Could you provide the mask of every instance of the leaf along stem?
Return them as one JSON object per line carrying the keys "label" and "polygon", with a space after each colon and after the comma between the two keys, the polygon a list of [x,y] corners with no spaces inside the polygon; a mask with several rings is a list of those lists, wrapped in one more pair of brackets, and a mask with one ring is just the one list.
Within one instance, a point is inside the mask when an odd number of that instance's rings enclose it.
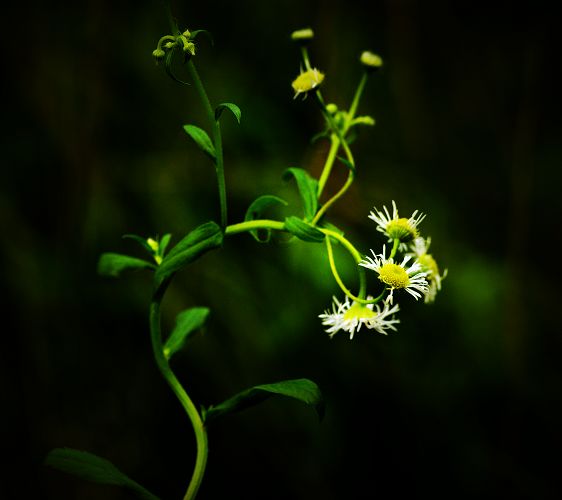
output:
{"label": "leaf along stem", "polygon": [[184,500],[193,500],[196,496],[202,481],[207,463],[208,449],[207,435],[206,430],[200,415],[187,393],[173,372],[164,354],[161,333],[161,302],[168,284],[166,283],[161,286],[153,298],[150,307],[150,324],[151,340],[154,356],[158,367],[164,378],[184,408],[191,422],[195,434],[197,450],[196,462],[188,488],[184,496]]}

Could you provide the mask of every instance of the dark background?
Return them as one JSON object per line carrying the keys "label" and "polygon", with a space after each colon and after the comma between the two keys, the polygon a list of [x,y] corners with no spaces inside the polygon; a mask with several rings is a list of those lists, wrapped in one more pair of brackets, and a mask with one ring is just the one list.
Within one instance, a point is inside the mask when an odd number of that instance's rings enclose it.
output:
{"label": "dark background", "polygon": [[[312,245],[259,245],[246,235],[227,239],[225,246],[179,274],[163,306],[167,326],[181,309],[201,304],[213,309],[207,327],[174,362],[174,368],[197,404],[214,404],[251,385],[307,376],[321,385],[327,402],[327,417],[319,425],[312,410],[288,400],[274,400],[216,423],[209,431],[209,464],[199,498],[347,499],[432,496],[439,498],[560,498],[561,338],[558,281],[561,172],[560,40],[558,14],[544,2],[464,3],[407,1],[220,2],[175,2],[174,11],[181,25],[213,32],[214,47],[201,38],[196,61],[213,102],[233,101],[242,108],[242,125],[225,116],[223,131],[231,224],[242,220],[248,203],[265,192],[297,200],[280,176],[287,166],[302,166],[319,175],[327,145],[308,141],[323,125],[312,100],[293,100],[290,83],[299,71],[298,51],[288,38],[292,30],[311,25],[317,35],[311,47],[312,62],[327,74],[323,90],[326,99],[347,106],[361,73],[357,58],[367,48],[383,56],[385,69],[370,81],[359,111],[377,118],[375,129],[363,129],[354,147],[358,168],[357,183],[329,215],[364,252],[383,244],[367,214],[395,198],[404,216],[418,208],[429,215],[421,227],[433,240],[433,253],[450,275],[432,307],[403,298],[400,331],[387,337],[364,330],[351,342],[344,333],[329,341],[317,317],[339,291],[329,272],[323,248]],[[182,498],[194,461],[194,436],[181,408],[161,378],[152,360],[147,321],[151,277],[140,272],[115,281],[96,276],[96,260],[103,250],[142,255],[122,234],[174,234],[174,242],[199,223],[219,217],[213,168],[180,129],[183,123],[206,124],[194,88],[174,84],[150,57],[158,39],[170,31],[160,2],[29,2],[4,9],[4,71],[1,199],[4,325],[2,350],[3,449],[7,462],[1,498],[116,499],[133,497],[121,489],[86,483],[41,465],[49,449],[65,446],[87,450],[112,460],[120,469],[163,498]],[[354,272],[342,255],[345,278],[353,284]],[[346,174],[337,170],[333,190]]]}

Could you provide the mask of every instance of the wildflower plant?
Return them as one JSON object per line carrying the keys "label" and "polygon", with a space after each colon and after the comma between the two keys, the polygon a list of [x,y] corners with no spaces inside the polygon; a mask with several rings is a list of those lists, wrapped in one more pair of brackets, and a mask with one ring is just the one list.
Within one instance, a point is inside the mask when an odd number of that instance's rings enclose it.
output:
{"label": "wildflower plant", "polygon": [[[209,34],[203,30],[180,30],[170,14],[171,33],[160,38],[152,55],[174,81],[184,83],[172,70],[172,60],[178,57],[183,60],[193,86],[207,115],[207,129],[191,124],[184,125],[183,130],[207,157],[216,172],[219,206],[219,220],[202,223],[172,245],[172,235],[166,234],[160,238],[125,235],[138,244],[145,257],[111,253],[102,253],[98,266],[99,274],[116,277],[125,271],[143,269],[152,273],[153,285],[149,313],[149,326],[154,359],[163,377],[185,410],[196,438],[196,462],[183,499],[195,499],[204,475],[208,452],[208,428],[216,419],[278,395],[289,397],[311,405],[322,418],[324,405],[318,385],[306,378],[258,385],[245,390],[220,403],[198,409],[175,374],[172,365],[174,354],[187,346],[192,337],[204,324],[211,311],[206,307],[195,305],[178,314],[173,331],[163,334],[161,322],[161,306],[167,290],[177,273],[196,262],[208,252],[217,250],[242,233],[247,233],[260,243],[269,242],[273,233],[287,233],[292,244],[325,245],[330,270],[344,298],[333,297],[331,308],[318,316],[330,338],[341,331],[348,333],[350,339],[364,330],[372,330],[385,335],[390,331],[397,331],[400,300],[407,295],[417,300],[424,297],[426,302],[433,301],[447,273],[440,272],[434,257],[428,253],[430,239],[421,237],[421,224],[426,216],[416,211],[408,218],[400,217],[396,203],[392,200],[392,210],[374,208],[368,217],[374,222],[373,231],[384,234],[381,253],[370,248],[371,257],[358,250],[342,231],[328,221],[328,213],[346,193],[360,171],[350,146],[356,127],[375,125],[372,116],[358,116],[359,104],[368,80],[383,64],[381,57],[371,52],[363,52],[358,59],[363,69],[351,103],[347,109],[340,109],[334,104],[325,102],[321,87],[329,83],[329,77],[311,64],[308,46],[315,36],[311,28],[295,31],[291,37],[300,50],[300,71],[291,84],[296,96],[310,97],[324,118],[324,130],[317,136],[330,144],[320,177],[315,178],[303,168],[291,167],[284,172],[283,179],[295,182],[301,201],[300,216],[291,215],[279,220],[262,218],[262,211],[275,205],[288,206],[287,201],[269,194],[261,195],[251,203],[242,222],[229,223],[221,126],[226,110],[240,123],[242,112],[232,101],[212,105],[194,62],[199,55],[199,36]],[[128,487],[143,498],[158,498],[106,460],[87,452],[64,448],[52,450],[46,464],[89,480]],[[355,263],[359,283],[357,292],[352,292],[339,275],[333,248],[334,243],[344,249]],[[333,195],[325,196],[325,189],[335,166],[347,171],[347,178]],[[368,277],[372,279],[372,293],[368,293]]]}

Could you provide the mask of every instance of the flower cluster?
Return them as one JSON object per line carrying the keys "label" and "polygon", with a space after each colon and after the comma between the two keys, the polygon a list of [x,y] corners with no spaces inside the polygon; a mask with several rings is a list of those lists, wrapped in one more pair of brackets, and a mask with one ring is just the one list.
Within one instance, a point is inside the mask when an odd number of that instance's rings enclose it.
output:
{"label": "flower cluster", "polygon": [[[371,249],[372,257],[366,255],[358,262],[357,266],[374,272],[383,287],[382,293],[374,300],[371,296],[366,299],[356,298],[352,300],[346,295],[344,302],[340,302],[337,298],[333,298],[332,312],[326,311],[319,316],[327,332],[331,337],[341,330],[349,332],[351,340],[362,325],[369,329],[373,329],[383,334],[387,334],[387,330],[396,330],[395,325],[400,322],[395,316],[399,309],[398,304],[394,304],[394,291],[404,290],[417,300],[423,297],[426,303],[433,302],[447,274],[447,269],[442,274],[433,256],[428,253],[431,239],[420,236],[419,226],[426,216],[415,210],[409,218],[400,217],[396,204],[392,200],[392,214],[384,205],[382,210],[374,209],[368,217],[377,224],[376,229],[388,238],[388,242],[392,243],[392,249],[388,257],[386,244],[380,254]],[[402,258],[395,258],[398,251],[403,254]]]}

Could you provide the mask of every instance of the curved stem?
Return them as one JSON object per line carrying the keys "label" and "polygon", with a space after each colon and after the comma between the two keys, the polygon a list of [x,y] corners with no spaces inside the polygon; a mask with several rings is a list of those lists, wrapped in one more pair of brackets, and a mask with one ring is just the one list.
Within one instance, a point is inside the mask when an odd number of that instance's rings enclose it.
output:
{"label": "curved stem", "polygon": [[353,182],[354,178],[353,171],[350,170],[346,182],[339,191],[326,202],[316,214],[311,223],[315,225],[332,205],[341,197],[342,197],[349,188]]}
{"label": "curved stem", "polygon": [[153,353],[158,367],[164,378],[184,408],[191,422],[195,434],[197,449],[197,453],[196,460],[192,476],[187,490],[184,496],[184,500],[191,500],[195,498],[201,484],[207,463],[208,447],[206,430],[199,414],[193,403],[171,369],[167,359],[164,354],[163,350],[161,334],[161,313],[160,309],[162,299],[167,286],[162,286],[160,291],[154,296],[150,306],[150,328]]}
{"label": "curved stem", "polygon": [[202,101],[208,119],[212,127],[213,133],[213,139],[216,155],[215,165],[216,171],[219,194],[221,227],[226,229],[227,221],[227,208],[223,153],[221,130],[219,121],[215,119],[214,111],[210,101],[193,61],[190,59],[187,65],[189,72]]}
{"label": "curved stem", "polygon": [[344,284],[340,277],[336,267],[332,246],[328,236],[326,239],[326,244],[330,266],[334,277],[339,286],[346,295],[354,301],[363,304],[374,304],[379,302],[384,296],[386,292],[386,287],[383,291],[376,299],[366,299],[366,283],[364,270],[362,268],[358,268],[360,279],[360,287],[359,296],[354,296]]}

